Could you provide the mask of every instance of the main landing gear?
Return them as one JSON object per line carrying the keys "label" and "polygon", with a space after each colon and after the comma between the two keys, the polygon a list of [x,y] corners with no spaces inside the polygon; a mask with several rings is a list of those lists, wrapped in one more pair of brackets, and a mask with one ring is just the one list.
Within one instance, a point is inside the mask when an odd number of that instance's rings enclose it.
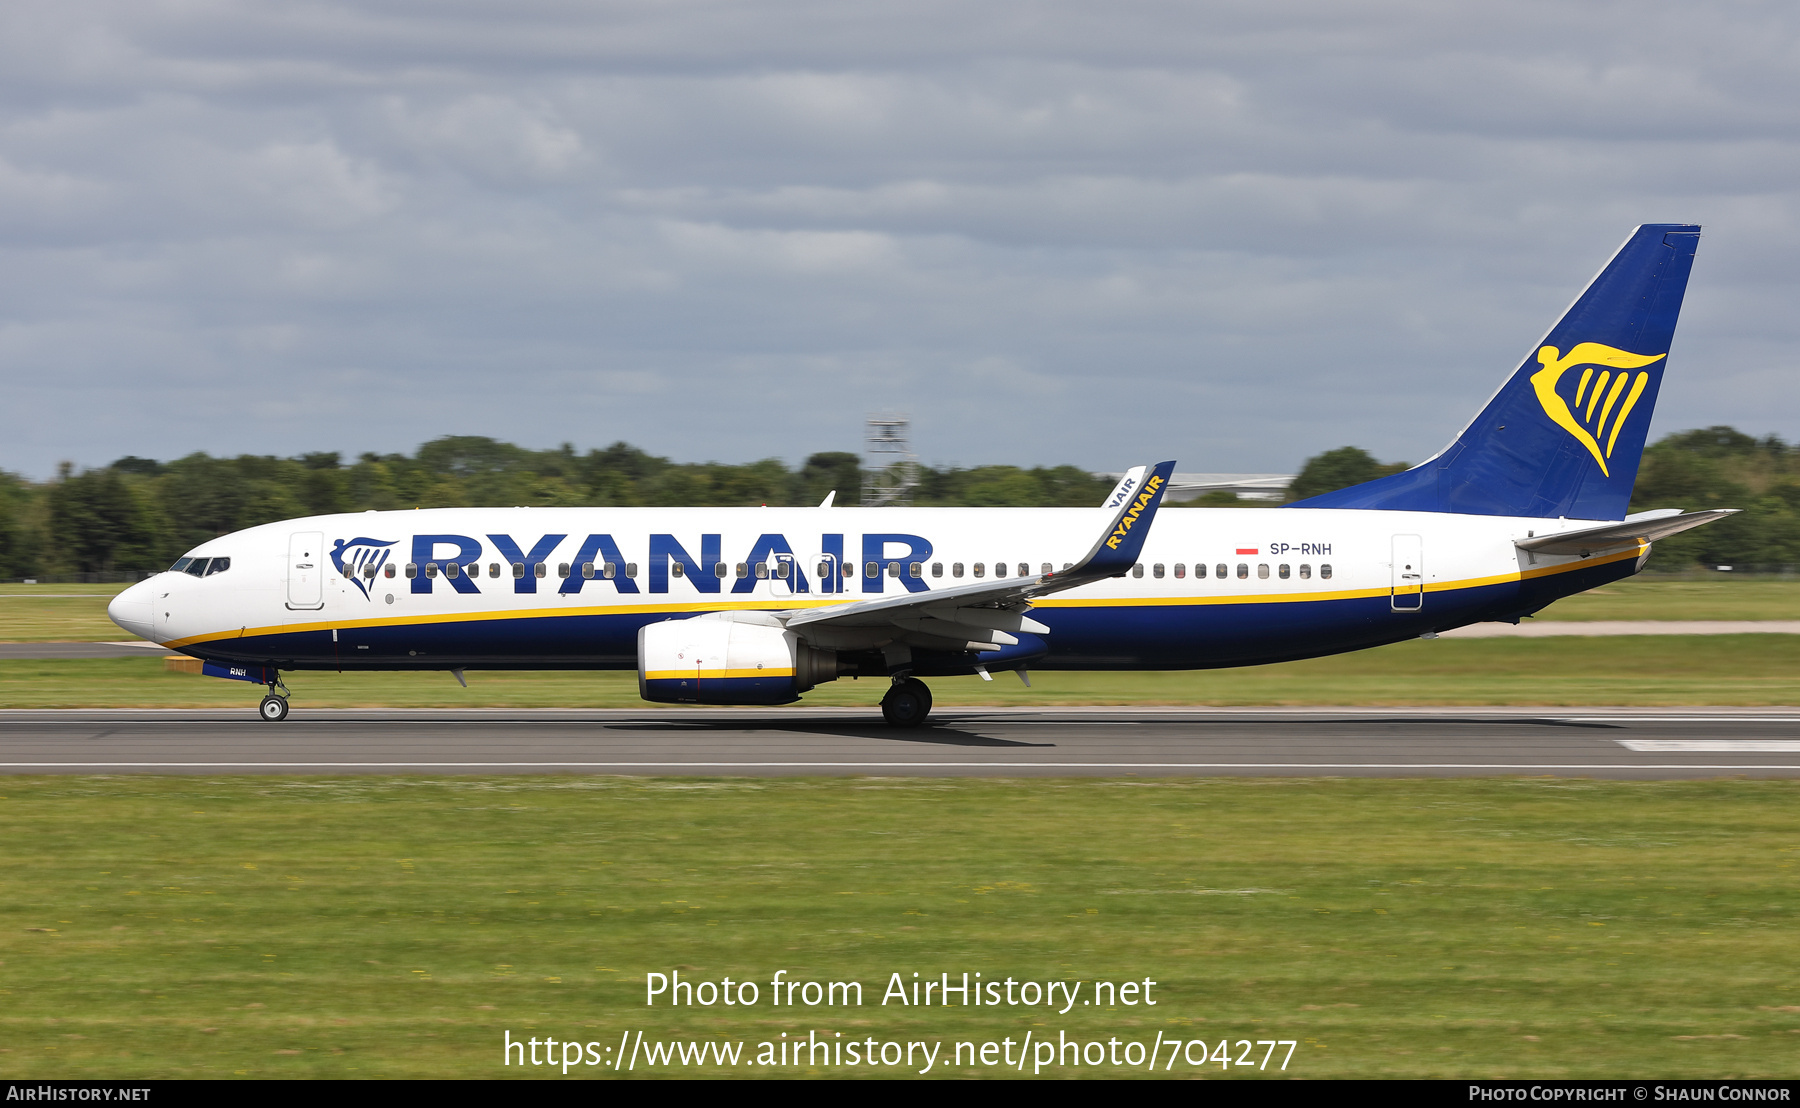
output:
{"label": "main landing gear", "polygon": [[[268,684],[269,692],[262,700],[259,706],[259,715],[265,721],[278,722],[286,719],[289,713],[288,696],[290,692],[277,676]],[[280,693],[275,692],[279,686]]]}
{"label": "main landing gear", "polygon": [[919,727],[925,723],[933,704],[931,692],[924,683],[912,677],[896,677],[881,703],[883,715],[888,724],[896,727],[909,728]]}

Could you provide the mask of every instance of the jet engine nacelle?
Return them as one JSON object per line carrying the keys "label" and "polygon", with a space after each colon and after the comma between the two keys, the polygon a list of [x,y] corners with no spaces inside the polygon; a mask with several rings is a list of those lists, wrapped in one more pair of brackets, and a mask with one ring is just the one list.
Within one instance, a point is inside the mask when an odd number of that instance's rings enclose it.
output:
{"label": "jet engine nacelle", "polygon": [[638,636],[638,666],[641,697],[654,702],[752,705],[789,703],[819,682],[836,680],[840,669],[836,652],[813,649],[783,627],[727,618],[701,617],[644,625]]}

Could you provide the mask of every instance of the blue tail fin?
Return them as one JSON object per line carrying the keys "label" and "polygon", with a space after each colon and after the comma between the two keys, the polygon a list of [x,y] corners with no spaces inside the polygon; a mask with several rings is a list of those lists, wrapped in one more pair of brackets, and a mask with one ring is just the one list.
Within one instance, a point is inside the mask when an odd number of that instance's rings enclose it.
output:
{"label": "blue tail fin", "polygon": [[1535,350],[1461,434],[1433,459],[1401,473],[1297,502],[1289,506],[1426,511],[1607,520],[1625,517],[1700,233],[1698,225],[1652,224],[1640,226]]}

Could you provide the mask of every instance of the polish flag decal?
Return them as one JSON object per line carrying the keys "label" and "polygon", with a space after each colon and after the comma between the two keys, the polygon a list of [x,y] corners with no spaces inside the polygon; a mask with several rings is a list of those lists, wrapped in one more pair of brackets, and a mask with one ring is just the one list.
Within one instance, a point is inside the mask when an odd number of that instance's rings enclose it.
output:
{"label": "polish flag decal", "polygon": [[1236,555],[1257,555],[1259,552],[1259,548],[1236,548]]}

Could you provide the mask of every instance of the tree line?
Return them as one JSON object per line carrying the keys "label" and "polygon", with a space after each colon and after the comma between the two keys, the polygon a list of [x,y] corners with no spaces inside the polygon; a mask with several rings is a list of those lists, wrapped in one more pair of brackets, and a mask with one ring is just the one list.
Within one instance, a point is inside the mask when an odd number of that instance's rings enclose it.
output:
{"label": "tree line", "polygon": [[[1800,565],[1800,444],[1788,445],[1778,436],[1752,437],[1726,425],[1669,434],[1646,449],[1628,510],[1738,508],[1741,513],[1655,543],[1651,569],[1682,571],[1697,565],[1726,565],[1745,570],[1792,569]],[[1360,448],[1345,447],[1310,458],[1288,491],[1290,501],[1325,493],[1409,468],[1407,463],[1382,464]]]}
{"label": "tree line", "polygon": [[[580,455],[570,446],[537,451],[479,436],[452,436],[425,443],[414,455],[365,453],[349,464],[337,453],[219,458],[200,453],[169,462],[127,456],[101,468],[77,471],[65,463],[53,480],[37,484],[0,470],[0,578],[103,577],[160,570],[193,546],[221,534],[286,518],[338,512],[464,506],[815,506],[834,490],[836,505],[858,504],[864,474],[858,454],[819,452],[794,469],[775,458],[740,465],[678,463],[621,443]],[[983,466],[966,469],[921,467],[912,502],[922,505],[1098,505],[1113,485],[1075,466],[1043,467]]]}
{"label": "tree line", "polygon": [[[537,451],[477,436],[453,436],[425,443],[414,455],[365,453],[349,464],[337,453],[216,458],[200,453],[167,463],[130,456],[80,473],[65,463],[53,480],[37,483],[0,471],[0,578],[135,575],[164,567],[186,550],[216,535],[287,518],[332,512],[480,505],[579,506],[781,506],[817,504],[834,489],[837,505],[857,504],[864,475],[858,454],[819,452],[794,469],[774,458],[740,465],[678,463],[621,443],[580,455],[570,446]],[[1692,564],[1789,565],[1800,563],[1800,446],[1717,427],[1669,435],[1647,450],[1632,507],[1739,507],[1744,513],[1657,544],[1657,568],[1683,568]],[[931,506],[1096,506],[1113,484],[1076,466],[1038,467],[984,466],[965,469],[920,467],[913,503]],[[1309,458],[1288,493],[1292,501],[1405,469],[1405,463],[1381,463],[1359,447],[1344,447]],[[1212,492],[1192,504],[1237,505],[1234,495]]]}

